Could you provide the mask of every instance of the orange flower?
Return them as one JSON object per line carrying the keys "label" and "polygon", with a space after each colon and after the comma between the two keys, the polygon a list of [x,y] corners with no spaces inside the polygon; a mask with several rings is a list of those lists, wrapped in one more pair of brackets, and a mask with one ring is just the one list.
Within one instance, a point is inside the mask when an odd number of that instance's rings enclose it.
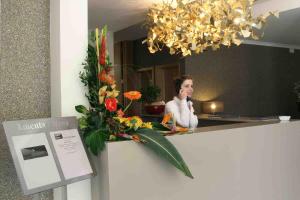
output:
{"label": "orange flower", "polygon": [[132,135],[132,140],[136,142],[140,142],[141,141],[139,136],[137,135]]}
{"label": "orange flower", "polygon": [[117,112],[117,116],[119,117],[123,117],[124,115],[124,111],[123,113],[122,109],[119,109]]}
{"label": "orange flower", "polygon": [[184,127],[176,126],[176,131],[179,132],[186,132],[190,129]]}
{"label": "orange flower", "polygon": [[141,93],[138,91],[128,91],[130,92],[125,92],[124,95],[125,97],[131,100],[137,100],[141,98]]}
{"label": "orange flower", "polygon": [[164,115],[162,122],[162,124],[165,124],[170,121],[171,117],[172,117],[172,113],[168,113]]}
{"label": "orange flower", "polygon": [[106,83],[110,85],[113,85],[115,82],[113,75],[107,74],[105,70],[102,70],[100,74],[99,73],[98,77],[102,83],[103,82]]}

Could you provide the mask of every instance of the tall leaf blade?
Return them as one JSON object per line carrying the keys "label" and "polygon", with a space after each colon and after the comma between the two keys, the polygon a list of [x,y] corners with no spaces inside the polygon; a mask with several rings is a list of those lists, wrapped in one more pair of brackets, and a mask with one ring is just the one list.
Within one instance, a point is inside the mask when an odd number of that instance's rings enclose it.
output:
{"label": "tall leaf blade", "polygon": [[92,131],[87,137],[86,136],[85,142],[90,149],[91,151],[94,155],[98,155],[98,152],[102,151],[104,149],[105,145],[105,137],[103,133],[102,133],[100,129]]}
{"label": "tall leaf blade", "polygon": [[163,136],[160,133],[150,129],[140,129],[136,132],[140,137],[142,141],[144,141],[145,146],[146,146],[151,149],[160,156],[164,158],[170,162],[173,165],[180,170],[187,176],[191,178],[193,178],[193,177],[188,167],[184,161],[180,154],[172,143]]}

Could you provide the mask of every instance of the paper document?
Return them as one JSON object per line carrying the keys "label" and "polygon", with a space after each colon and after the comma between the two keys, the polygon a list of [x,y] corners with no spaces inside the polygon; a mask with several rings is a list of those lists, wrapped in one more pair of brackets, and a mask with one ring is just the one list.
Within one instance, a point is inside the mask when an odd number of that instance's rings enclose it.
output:
{"label": "paper document", "polygon": [[65,130],[50,132],[50,135],[59,161],[65,178],[66,180],[84,175],[91,174],[92,170],[84,148],[80,137],[77,129],[68,129],[70,130]]}

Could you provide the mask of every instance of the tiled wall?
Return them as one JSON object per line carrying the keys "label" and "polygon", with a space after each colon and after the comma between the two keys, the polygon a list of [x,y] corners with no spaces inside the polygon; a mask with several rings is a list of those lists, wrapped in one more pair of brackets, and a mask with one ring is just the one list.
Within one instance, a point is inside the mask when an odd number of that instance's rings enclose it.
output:
{"label": "tiled wall", "polygon": [[[0,60],[0,122],[5,120],[39,118],[50,116],[50,86],[49,69],[50,65],[49,44],[49,40],[50,36],[49,29],[50,12],[49,8],[50,0],[1,0],[0,21],[1,19],[0,32],[1,39],[0,42],[0,51],[1,55]],[[24,197],[21,192],[19,184],[8,148],[4,133],[0,131],[0,200],[28,200],[33,198],[32,196]],[[41,193],[38,199],[49,200],[53,198],[51,191]]]}

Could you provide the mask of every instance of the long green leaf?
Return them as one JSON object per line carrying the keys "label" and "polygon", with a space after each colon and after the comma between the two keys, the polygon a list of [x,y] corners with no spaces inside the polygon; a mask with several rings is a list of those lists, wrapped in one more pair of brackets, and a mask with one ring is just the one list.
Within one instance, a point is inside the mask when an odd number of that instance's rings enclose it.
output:
{"label": "long green leaf", "polygon": [[94,155],[98,155],[98,152],[102,151],[104,149],[105,145],[105,136],[103,132],[100,129],[92,131],[85,139],[85,142],[88,147],[89,147],[91,151]]}
{"label": "long green leaf", "polygon": [[162,125],[161,123],[157,122],[151,122],[154,130],[163,131],[170,131],[170,129]]}
{"label": "long green leaf", "polygon": [[150,129],[140,129],[136,132],[140,137],[142,141],[144,141],[145,145],[151,149],[159,155],[167,160],[173,165],[180,170],[187,176],[191,178],[193,178],[193,177],[188,167],[184,161],[180,154],[172,143],[163,136],[160,133]]}

